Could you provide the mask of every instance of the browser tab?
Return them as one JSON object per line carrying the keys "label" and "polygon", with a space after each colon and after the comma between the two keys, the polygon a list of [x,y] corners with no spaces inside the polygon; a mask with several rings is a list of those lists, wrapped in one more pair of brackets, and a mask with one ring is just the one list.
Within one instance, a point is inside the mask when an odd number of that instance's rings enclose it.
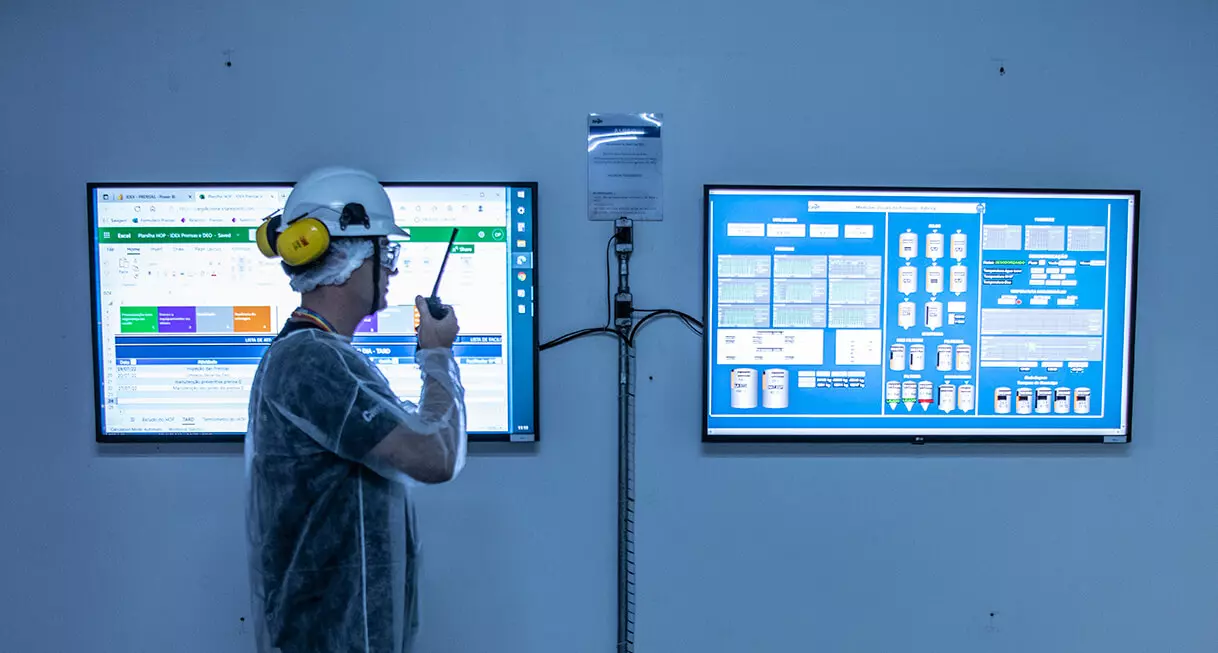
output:
{"label": "browser tab", "polygon": [[130,189],[121,191],[103,191],[101,200],[111,202],[170,202],[191,201],[192,197],[189,191],[169,189]]}

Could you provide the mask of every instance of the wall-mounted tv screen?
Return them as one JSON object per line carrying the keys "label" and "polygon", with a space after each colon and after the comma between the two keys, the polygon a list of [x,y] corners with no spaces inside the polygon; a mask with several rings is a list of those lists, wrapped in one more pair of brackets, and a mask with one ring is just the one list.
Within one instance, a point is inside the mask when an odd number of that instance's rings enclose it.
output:
{"label": "wall-mounted tv screen", "polygon": [[908,441],[1127,442],[1130,436],[1138,191],[706,186],[704,199],[705,243],[704,441],[713,442],[816,441]]}
{"label": "wall-mounted tv screen", "polygon": [[[282,207],[293,186],[289,183],[203,183],[88,184],[98,439],[103,442],[240,441],[246,429],[250,385],[262,354],[299,301],[278,261],[261,256],[253,233],[266,216]],[[413,356],[416,345],[414,295],[430,293],[453,227],[459,228],[439,294],[458,314],[463,328],[454,348],[465,383],[470,439],[532,441],[537,438],[537,337],[535,303],[537,185],[533,183],[441,183],[385,182],[398,222],[410,234],[400,239],[399,275],[390,286],[389,307],[360,324],[352,344],[372,358],[403,400],[417,400],[422,383]]]}

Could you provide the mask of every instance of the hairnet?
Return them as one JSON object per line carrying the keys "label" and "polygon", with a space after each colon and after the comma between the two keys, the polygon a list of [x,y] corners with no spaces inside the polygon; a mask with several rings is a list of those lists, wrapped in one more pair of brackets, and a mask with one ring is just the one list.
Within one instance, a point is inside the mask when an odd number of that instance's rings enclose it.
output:
{"label": "hairnet", "polygon": [[374,244],[370,239],[342,238],[333,239],[326,254],[317,264],[298,270],[285,265],[285,269],[290,277],[290,284],[293,290],[299,293],[306,293],[320,286],[331,285],[340,285],[348,280],[351,275],[364,261],[374,254]]}

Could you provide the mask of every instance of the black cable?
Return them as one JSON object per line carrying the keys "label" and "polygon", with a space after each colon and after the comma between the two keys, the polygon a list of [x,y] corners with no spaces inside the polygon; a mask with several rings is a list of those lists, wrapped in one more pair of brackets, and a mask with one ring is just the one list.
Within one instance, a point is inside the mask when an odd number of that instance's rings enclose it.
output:
{"label": "black cable", "polygon": [[659,309],[650,311],[639,311],[646,313],[634,326],[630,333],[626,338],[627,343],[630,347],[634,345],[634,340],[642,326],[649,321],[659,317],[670,316],[680,319],[687,328],[697,335],[701,336],[703,326],[701,321],[683,312],[672,309]]}
{"label": "black cable", "polygon": [[605,255],[606,271],[606,276],[607,317],[605,327],[608,328],[614,320],[614,294],[612,290],[611,279],[612,275],[611,250],[614,243],[617,237],[616,233],[611,235],[607,242]]}
{"label": "black cable", "polygon": [[617,237],[616,233],[607,240],[605,255],[607,313],[605,326],[588,328],[571,332],[539,345],[539,350],[547,350],[583,337],[595,335],[610,335],[625,340],[628,346],[633,346],[635,338],[643,325],[656,318],[670,316],[681,320],[684,326],[697,335],[702,336],[703,323],[687,313],[673,309],[635,309],[635,313],[644,314],[628,332],[611,326],[614,319],[614,295],[612,289],[612,247]]}
{"label": "black cable", "polygon": [[686,313],[673,309],[654,309],[634,308],[635,313],[650,314],[672,315],[681,319],[687,324],[691,324],[695,326],[699,329],[703,328],[702,321]]}
{"label": "black cable", "polygon": [[614,294],[612,290],[612,260],[611,253],[613,244],[617,238],[616,233],[607,240],[605,255],[606,271],[605,277],[606,281],[607,316],[605,325],[601,327],[586,328],[565,334],[545,343],[539,345],[539,351],[549,349],[583,337],[602,334],[614,336],[620,338],[624,337],[623,333],[611,326],[614,318]]}
{"label": "black cable", "polygon": [[583,337],[600,334],[611,335],[619,338],[623,335],[614,329],[607,327],[594,327],[583,329],[565,334],[545,343],[539,345],[539,350],[544,350],[552,348]]}
{"label": "black cable", "polygon": [[599,334],[610,335],[620,338],[625,338],[628,345],[633,346],[634,340],[642,326],[653,319],[667,316],[679,319],[683,325],[696,335],[702,335],[703,322],[686,313],[672,309],[638,310],[637,312],[646,314],[635,323],[629,334],[610,327],[595,327],[583,329],[565,334],[540,345],[538,350],[546,350],[580,338]]}

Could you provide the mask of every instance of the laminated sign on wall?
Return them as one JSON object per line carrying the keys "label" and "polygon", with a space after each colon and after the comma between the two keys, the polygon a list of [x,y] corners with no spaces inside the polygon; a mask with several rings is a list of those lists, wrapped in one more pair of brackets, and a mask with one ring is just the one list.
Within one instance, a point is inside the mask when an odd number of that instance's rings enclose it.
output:
{"label": "laminated sign on wall", "polygon": [[588,118],[588,208],[590,220],[615,220],[619,218],[648,221],[662,220],[663,215],[661,127],[663,114],[647,113],[628,114],[590,114]]}

